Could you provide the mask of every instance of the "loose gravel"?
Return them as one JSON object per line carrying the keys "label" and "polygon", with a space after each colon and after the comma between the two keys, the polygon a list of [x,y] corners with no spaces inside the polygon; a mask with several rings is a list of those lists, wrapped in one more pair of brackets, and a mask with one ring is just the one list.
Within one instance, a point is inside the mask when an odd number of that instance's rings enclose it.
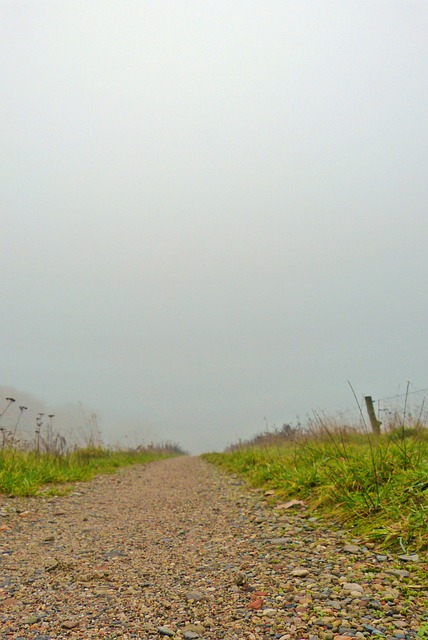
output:
{"label": "loose gravel", "polygon": [[335,640],[378,636],[393,640],[413,640],[427,613],[428,585],[419,584],[422,564],[416,555],[398,557],[376,551],[342,530],[328,527],[301,504],[267,504],[275,498],[249,489],[237,478],[227,475],[197,457],[181,457],[122,470],[112,476],[101,476],[88,483],[76,483],[73,493],[63,497],[4,498],[0,499],[0,637],[7,639],[44,640],[68,638],[134,639],[138,638],[217,639],[279,639]]}

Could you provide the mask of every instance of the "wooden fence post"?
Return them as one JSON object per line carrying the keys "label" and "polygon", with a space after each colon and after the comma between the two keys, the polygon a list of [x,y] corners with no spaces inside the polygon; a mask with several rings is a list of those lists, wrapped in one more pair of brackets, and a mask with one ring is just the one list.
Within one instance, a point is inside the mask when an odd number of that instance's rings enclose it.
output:
{"label": "wooden fence post", "polygon": [[378,420],[376,416],[372,398],[371,396],[365,396],[365,400],[367,411],[370,421],[371,426],[373,433],[376,437],[380,437],[380,427],[382,423]]}

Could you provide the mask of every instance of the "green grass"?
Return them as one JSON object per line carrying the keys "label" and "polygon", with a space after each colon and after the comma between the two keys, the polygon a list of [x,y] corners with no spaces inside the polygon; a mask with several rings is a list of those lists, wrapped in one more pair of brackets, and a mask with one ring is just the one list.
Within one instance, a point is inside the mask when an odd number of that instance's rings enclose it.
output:
{"label": "green grass", "polygon": [[299,444],[289,442],[279,446],[255,447],[242,447],[226,453],[205,454],[206,459],[246,478],[253,486],[274,490],[278,499],[298,498],[337,521],[344,522],[352,528],[354,535],[360,535],[385,547],[394,547],[403,551],[428,549],[428,444],[426,439],[409,436],[400,440],[385,436],[377,443],[362,435],[344,436],[339,434],[326,438],[309,438]]}
{"label": "green grass", "polygon": [[61,490],[55,485],[89,480],[99,474],[104,473],[112,473],[120,467],[136,464],[141,464],[172,456],[166,451],[112,451],[88,446],[65,455],[54,455],[43,453],[38,455],[33,451],[27,452],[11,450],[0,450],[0,493],[18,496],[34,495],[46,490],[46,485],[50,485],[49,491],[53,493],[64,492],[64,486]]}

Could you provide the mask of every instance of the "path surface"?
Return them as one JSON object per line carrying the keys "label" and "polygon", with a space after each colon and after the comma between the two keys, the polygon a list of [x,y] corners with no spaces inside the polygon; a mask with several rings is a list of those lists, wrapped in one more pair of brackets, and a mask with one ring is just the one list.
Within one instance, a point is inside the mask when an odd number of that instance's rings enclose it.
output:
{"label": "path surface", "polygon": [[407,599],[405,585],[415,580],[411,570],[417,566],[380,555],[358,544],[345,550],[352,541],[345,532],[328,530],[303,509],[267,506],[262,494],[247,489],[239,480],[222,473],[199,458],[183,457],[126,469],[113,476],[102,476],[87,484],[78,483],[73,494],[56,498],[0,499],[0,638],[38,640],[66,638],[160,638],[175,634],[177,638],[233,639],[298,638],[331,640],[339,635],[363,638],[381,634],[390,638],[413,638],[425,611],[427,591],[413,590],[414,600]]}

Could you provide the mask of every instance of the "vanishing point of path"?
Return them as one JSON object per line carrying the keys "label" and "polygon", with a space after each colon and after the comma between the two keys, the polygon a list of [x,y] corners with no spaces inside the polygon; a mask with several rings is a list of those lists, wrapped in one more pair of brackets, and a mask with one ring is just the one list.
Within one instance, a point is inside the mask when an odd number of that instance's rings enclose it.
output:
{"label": "vanishing point of path", "polygon": [[34,640],[71,638],[134,639],[174,637],[187,639],[285,639],[332,640],[341,636],[364,638],[380,636],[395,640],[413,639],[426,612],[427,586],[415,584],[416,558],[398,559],[364,546],[344,531],[329,529],[304,509],[268,506],[262,494],[248,489],[235,477],[230,477],[197,457],[182,457],[125,469],[112,476],[101,476],[89,483],[78,483],[71,495],[51,498],[0,498],[0,638]]}

